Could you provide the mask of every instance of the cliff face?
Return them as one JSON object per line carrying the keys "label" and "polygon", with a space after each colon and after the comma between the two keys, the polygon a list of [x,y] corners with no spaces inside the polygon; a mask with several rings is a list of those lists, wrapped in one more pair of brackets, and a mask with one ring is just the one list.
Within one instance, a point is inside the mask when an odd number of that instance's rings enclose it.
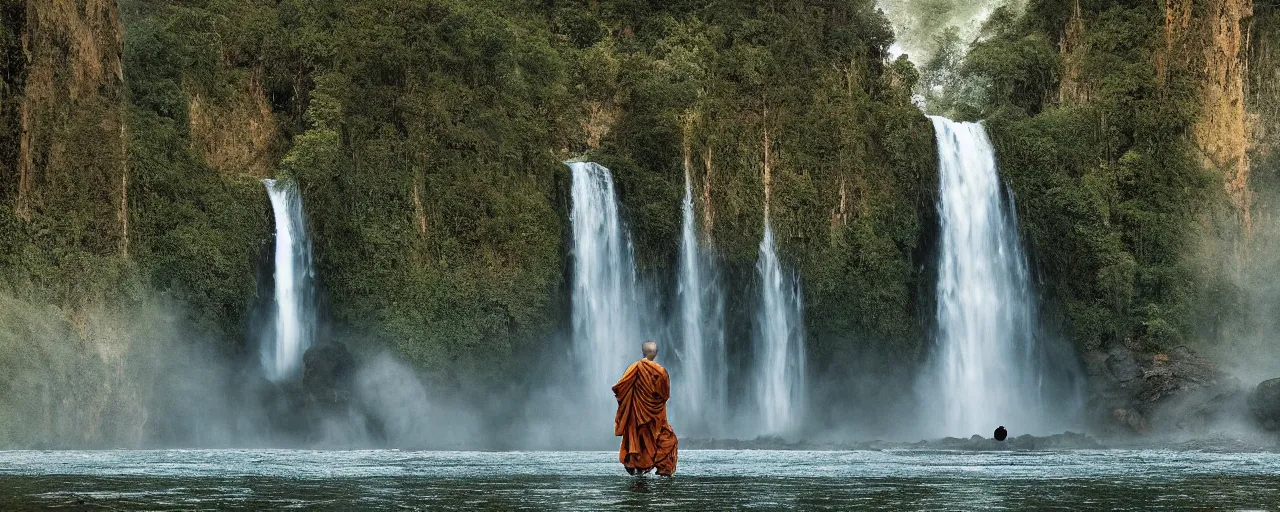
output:
{"label": "cliff face", "polygon": [[[1254,16],[1246,21],[1246,56],[1247,70],[1243,101],[1249,129],[1244,145],[1249,166],[1250,228],[1238,236],[1239,229],[1232,225],[1214,235],[1204,252],[1205,267],[1214,270],[1222,283],[1221,290],[1213,299],[1226,305],[1213,311],[1223,313],[1216,321],[1208,322],[1207,336],[1220,341],[1220,359],[1239,371],[1249,385],[1280,373],[1280,360],[1273,356],[1273,341],[1280,328],[1276,320],[1280,299],[1280,290],[1271,284],[1280,264],[1276,249],[1280,236],[1276,223],[1276,207],[1280,192],[1280,159],[1276,151],[1280,137],[1280,79],[1276,48],[1280,38],[1280,16],[1275,5],[1260,2],[1255,5]],[[1235,257],[1224,258],[1224,253]]]}
{"label": "cliff face", "polygon": [[[1272,6],[1237,0],[1170,0],[1154,6],[1132,6],[1083,1],[1054,5],[1032,3],[1019,19],[995,27],[972,51],[964,73],[973,80],[1014,81],[1029,68],[999,54],[1016,55],[1040,36],[1057,42],[1061,63],[1052,80],[1040,83],[1052,100],[1034,108],[1025,108],[1026,94],[980,98],[975,106],[991,117],[1003,165],[1023,208],[1024,227],[1044,278],[1048,313],[1074,341],[1089,371],[1094,420],[1104,429],[1152,431],[1187,419],[1163,409],[1208,411],[1194,400],[1224,400],[1234,395],[1232,375],[1249,385],[1260,365],[1258,339],[1270,336],[1274,307],[1276,295],[1257,280],[1273,266],[1270,220],[1259,222],[1276,191],[1269,165],[1258,162],[1266,153],[1271,82],[1268,43],[1276,37]],[[1194,348],[1214,361],[1200,359],[1181,346]]]}
{"label": "cliff face", "polygon": [[[195,371],[176,354],[251,360],[257,275],[272,229],[260,177],[288,176],[302,183],[331,336],[391,349],[450,388],[483,392],[532,366],[526,353],[553,353],[566,302],[564,237],[566,172],[560,161],[583,154],[613,168],[644,273],[658,275],[675,263],[684,172],[692,177],[704,232],[724,263],[736,343],[748,343],[756,254],[767,207],[784,257],[802,273],[815,367],[848,385],[852,362],[890,361],[904,371],[921,352],[923,336],[916,300],[932,209],[933,153],[929,127],[908,100],[916,74],[904,60],[886,68],[885,51],[892,35],[869,1],[797,3],[798,10],[751,4],[631,8],[603,2],[491,7],[451,1],[334,4],[223,2],[216,9],[148,0],[3,3],[5,65],[0,151],[0,260],[12,313],[0,318],[0,365],[9,370],[37,352],[42,362],[8,381],[33,399],[6,402],[4,409],[47,418],[48,437],[18,435],[21,425],[0,425],[0,437],[11,443],[137,444],[168,428],[157,412],[203,399],[172,400],[173,376]],[[207,372],[192,381],[222,386]],[[24,347],[25,331],[43,340]]]}
{"label": "cliff face", "polygon": [[[443,0],[329,3],[226,1],[212,7],[147,0],[29,2],[1,1],[4,86],[0,91],[0,293],[24,313],[0,317],[0,370],[38,357],[92,411],[68,428],[83,440],[140,439],[147,429],[137,408],[107,429],[108,403],[145,404],[163,378],[127,385],[124,376],[191,370],[160,353],[196,344],[233,359],[250,360],[257,278],[273,230],[261,177],[290,177],[303,186],[330,336],[391,349],[461,395],[522,379],[535,354],[555,354],[566,321],[566,159],[583,155],[612,168],[641,265],[662,296],[672,295],[684,178],[691,180],[702,231],[724,269],[731,344],[748,345],[756,288],[754,268],[765,216],[774,224],[781,257],[801,275],[817,400],[847,402],[822,420],[844,425],[897,398],[925,350],[933,314],[931,242],[936,235],[936,165],[931,127],[909,100],[919,76],[908,61],[886,59],[893,33],[869,0],[650,4],[574,1],[521,4]],[[984,93],[956,96],[960,109],[988,119],[1040,280],[1049,330],[1071,341],[1093,375],[1095,403],[1110,426],[1147,428],[1155,410],[1120,388],[1147,389],[1157,402],[1178,386],[1174,374],[1214,375],[1180,344],[1204,348],[1206,318],[1245,301],[1191,259],[1222,203],[1232,208],[1231,222],[1260,234],[1273,214],[1277,120],[1274,8],[1238,0],[1180,0],[1138,5],[1083,1],[1028,3],[1028,13],[997,12],[957,74]],[[23,374],[38,402],[9,405],[54,416],[60,389]],[[147,338],[129,320],[146,317],[172,334]],[[89,391],[75,370],[110,384],[111,391]],[[1165,380],[1138,388],[1133,366]],[[23,349],[26,325],[50,342]]]}
{"label": "cliff face", "polygon": [[260,178],[268,177],[277,157],[272,151],[279,137],[278,123],[265,95],[260,77],[252,76],[235,84],[223,102],[212,101],[198,92],[190,93],[188,107],[192,150],[198,154],[211,167],[222,173]]}
{"label": "cliff face", "polygon": [[[753,268],[766,214],[779,234],[783,251],[816,288],[810,297],[818,304],[828,304],[827,287],[841,287],[825,280],[862,257],[865,264],[890,264],[881,258],[914,266],[910,252],[921,246],[932,205],[936,175],[931,128],[908,100],[915,73],[904,60],[889,67],[883,52],[889,36],[883,22],[857,4],[807,16],[777,14],[763,8],[740,8],[741,18],[767,20],[767,32],[746,24],[704,27],[695,18],[651,44],[654,48],[628,57],[644,64],[618,77],[620,82],[631,84],[619,123],[593,156],[618,172],[625,206],[636,215],[632,225],[645,265],[656,266],[673,261],[685,169],[691,172],[704,234],[728,264],[748,273]],[[838,316],[894,339],[915,326],[905,302],[894,300],[905,316],[892,320],[853,313]],[[912,281],[914,271],[906,271],[890,280],[895,283]],[[815,28],[812,36],[796,36],[804,24]],[[816,70],[811,62],[827,62],[831,65]],[[903,290],[903,300],[915,292]],[[708,49],[728,45],[717,53]],[[862,304],[858,298],[845,306]]]}
{"label": "cliff face", "polygon": [[[222,333],[236,332],[254,288],[254,255],[269,229],[264,207],[256,204],[262,185],[249,181],[249,193],[238,198],[233,182],[213,178],[193,157],[200,127],[174,123],[178,110],[153,108],[155,97],[175,90],[157,78],[157,68],[182,65],[176,60],[150,59],[146,26],[127,36],[121,8],[114,0],[2,2],[3,81],[0,96],[0,202],[6,212],[0,216],[0,356],[5,394],[0,407],[8,421],[0,422],[0,446],[138,446],[166,422],[155,413],[184,386],[170,377],[186,372],[195,352],[208,362],[222,360],[215,349]],[[197,377],[191,381],[215,387],[222,384]],[[217,131],[244,133],[239,127],[219,126]],[[204,103],[211,109],[227,109],[217,101]],[[187,403],[200,403],[200,397],[184,396]],[[248,130],[259,139],[261,130]]]}
{"label": "cliff face", "polygon": [[127,169],[125,162],[124,88],[121,56],[123,33],[114,2],[89,0],[81,1],[27,3],[20,41],[26,62],[17,115],[18,153],[16,164],[16,190],[10,199],[14,214],[27,223],[38,217],[64,215],[69,211],[84,212],[77,218],[61,225],[89,251],[98,255],[127,250]]}
{"label": "cliff face", "polygon": [[1268,191],[1264,204],[1254,209],[1266,217],[1266,223],[1274,222],[1275,202],[1269,191],[1280,190],[1275,180],[1280,174],[1280,6],[1260,4],[1255,8],[1255,16],[1248,23],[1248,78],[1246,82],[1245,105],[1252,120],[1249,146],[1254,174],[1258,175],[1256,189]]}
{"label": "cliff face", "polygon": [[[885,404],[878,393],[909,384],[907,377],[924,353],[933,314],[930,245],[935,233],[936,157],[931,127],[908,97],[918,75],[906,60],[887,61],[890,34],[885,20],[875,15],[870,2],[840,2],[807,11],[776,10],[749,2],[712,15],[710,8],[677,13],[678,24],[638,32],[618,46],[639,48],[619,56],[625,61],[614,82],[621,84],[620,118],[598,148],[587,155],[614,170],[642,268],[647,275],[674,277],[684,176],[690,175],[703,236],[719,258],[726,288],[730,352],[749,353],[758,289],[755,266],[766,215],[771,222],[782,260],[797,270],[802,283],[809,361],[821,400],[840,398],[849,408],[816,408],[832,415],[832,424],[846,426],[875,414],[855,418],[854,410],[873,411]],[[745,368],[746,361],[731,361],[733,368]],[[601,12],[598,19],[608,24],[609,13]]]}
{"label": "cliff face", "polygon": [[87,1],[6,3],[6,31],[18,37],[9,40],[17,61],[7,61],[4,88],[4,160],[0,165],[0,203],[7,207],[0,224],[0,258],[6,271],[0,290],[4,313],[0,321],[0,364],[5,367],[3,411],[6,417],[23,420],[0,424],[0,445],[29,446],[53,440],[86,444],[136,442],[146,419],[142,404],[148,384],[132,378],[134,353],[142,333],[126,328],[136,320],[114,314],[120,286],[129,286],[130,227],[127,105],[122,62],[123,30],[115,2]]}
{"label": "cliff face", "polygon": [[1201,53],[1200,59],[1193,59],[1189,65],[1202,71],[1194,74],[1201,92],[1202,111],[1192,129],[1192,134],[1204,158],[1205,167],[1223,173],[1226,192],[1236,208],[1245,233],[1251,229],[1252,190],[1249,183],[1250,169],[1249,154],[1251,134],[1251,116],[1246,112],[1245,86],[1249,64],[1247,60],[1249,29],[1253,12],[1253,0],[1213,0],[1192,6],[1190,1],[1184,1],[1185,6],[1175,6],[1173,0],[1166,3],[1166,32],[1178,32],[1179,26],[1186,31],[1191,21],[1184,16],[1179,19],[1175,12],[1191,13],[1197,21],[1191,45]]}

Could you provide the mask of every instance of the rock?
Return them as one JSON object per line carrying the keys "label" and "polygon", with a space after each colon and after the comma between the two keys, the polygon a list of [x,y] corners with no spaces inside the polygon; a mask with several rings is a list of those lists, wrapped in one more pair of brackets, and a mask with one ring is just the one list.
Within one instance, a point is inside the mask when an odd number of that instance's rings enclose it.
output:
{"label": "rock", "polygon": [[1280,429],[1280,378],[1273,378],[1258,384],[1248,397],[1248,406],[1254,416],[1266,430],[1275,430]]}
{"label": "rock", "polygon": [[1139,401],[1145,403],[1153,403],[1182,392],[1215,386],[1220,376],[1214,364],[1209,360],[1199,356],[1184,347],[1179,347],[1167,354],[1157,354],[1152,357],[1150,365],[1143,371],[1144,381],[1137,395]]}
{"label": "rock", "polygon": [[1215,424],[1237,420],[1244,411],[1243,396],[1238,383],[1218,369],[1213,361],[1184,346],[1169,349],[1136,352],[1125,346],[1118,345],[1108,348],[1104,374],[1090,380],[1090,424],[1099,431],[1114,434],[1192,433],[1198,431],[1212,431]]}
{"label": "rock", "polygon": [[1137,378],[1142,375],[1142,370],[1135,360],[1131,351],[1125,347],[1121,346],[1116,346],[1110,351],[1106,360],[1106,365],[1112,376],[1117,380],[1121,382],[1127,382]]}
{"label": "rock", "polygon": [[1113,411],[1113,415],[1117,423],[1126,426],[1134,432],[1141,433],[1147,431],[1147,423],[1141,413],[1136,410],[1122,408],[1118,408]]}
{"label": "rock", "polygon": [[309,348],[305,353],[303,359],[304,366],[302,385],[311,399],[323,405],[335,406],[348,404],[351,400],[352,378],[355,366],[354,359],[345,346],[335,343],[330,343]]}
{"label": "rock", "polygon": [[1179,416],[1176,425],[1180,430],[1190,432],[1214,432],[1220,430],[1219,426],[1238,424],[1241,417],[1247,415],[1247,395],[1235,378],[1223,378],[1217,385],[1188,393],[1184,406],[1178,412]]}
{"label": "rock", "polygon": [[1103,447],[1097,440],[1085,434],[1067,431],[1063,434],[1045,437],[1040,444],[1040,448],[1085,449],[1099,449]]}
{"label": "rock", "polygon": [[1108,354],[1101,350],[1093,349],[1084,353],[1081,357],[1086,374],[1091,377],[1101,377],[1107,375],[1109,372],[1107,365]]}

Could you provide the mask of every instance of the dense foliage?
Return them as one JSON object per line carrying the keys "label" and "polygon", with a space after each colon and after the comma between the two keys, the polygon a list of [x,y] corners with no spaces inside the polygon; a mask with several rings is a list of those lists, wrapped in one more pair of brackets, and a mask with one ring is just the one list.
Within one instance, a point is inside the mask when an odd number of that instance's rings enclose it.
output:
{"label": "dense foliage", "polygon": [[[711,2],[468,2],[448,0],[288,1],[270,4],[237,0],[128,0],[115,12],[91,1],[69,11],[6,3],[5,131],[19,136],[22,108],[37,108],[30,146],[38,149],[32,193],[19,192],[20,136],[4,138],[5,207],[4,263],[13,288],[74,311],[104,301],[126,310],[155,289],[177,300],[191,328],[222,338],[227,351],[251,359],[256,309],[272,223],[261,177],[296,179],[302,184],[331,336],[388,347],[444,382],[491,381],[547,349],[564,321],[568,174],[561,161],[583,156],[612,166],[644,272],[664,277],[675,258],[686,159],[709,230],[704,235],[724,261],[736,326],[750,326],[756,253],[765,216],[764,169],[767,140],[772,180],[771,214],[784,255],[803,277],[813,360],[828,363],[887,342],[899,364],[920,356],[923,338],[917,301],[932,209],[933,151],[929,126],[908,99],[916,74],[909,62],[885,60],[893,32],[871,1]],[[46,58],[24,58],[16,36],[38,24]],[[102,47],[90,52],[60,54],[84,30]],[[47,71],[56,78],[53,93],[37,97],[29,81]],[[82,85],[70,64],[107,69]],[[86,91],[69,100],[57,93],[73,85]],[[127,302],[113,290],[135,290]]]}
{"label": "dense foliage", "polygon": [[[561,161],[585,157],[612,168],[643,272],[672,294],[685,175],[691,180],[703,236],[723,263],[733,345],[747,344],[757,282],[754,267],[767,209],[784,259],[799,272],[803,285],[811,367],[842,398],[881,377],[910,371],[924,354],[933,315],[931,242],[935,236],[936,162],[930,125],[911,99],[922,92],[930,111],[988,122],[1038,272],[1049,322],[1085,351],[1116,343],[1158,348],[1187,342],[1227,321],[1218,313],[1245,297],[1197,259],[1208,234],[1236,231],[1218,169],[1206,169],[1189,133],[1204,116],[1203,29],[1167,32],[1164,7],[1149,2],[1035,1],[995,11],[972,43],[945,22],[971,3],[936,0],[913,9],[932,37],[909,45],[931,48],[920,68],[889,55],[895,34],[872,0],[521,0],[177,0],[0,1],[0,302],[0,370],[29,366],[71,379],[93,363],[66,355],[102,350],[116,379],[127,373],[105,346],[137,351],[130,334],[173,314],[188,339],[143,337],[149,347],[208,339],[228,356],[251,361],[273,224],[261,178],[295,179],[303,187],[329,336],[365,348],[389,347],[450,390],[521,381],[507,376],[561,353],[566,310],[568,174]],[[1275,76],[1276,6],[1254,2],[1249,108],[1275,127]],[[1252,147],[1255,187],[1275,186],[1275,144]],[[35,379],[0,376],[0,389],[39,389]],[[1207,14],[1205,2],[1189,2],[1195,21]],[[1272,197],[1260,192],[1256,208],[1266,210]]]}
{"label": "dense foliage", "polygon": [[[1229,203],[1221,177],[1226,170],[1203,164],[1203,151],[1191,135],[1206,109],[1203,88],[1216,63],[1202,59],[1206,28],[1166,26],[1166,7],[1143,3],[1031,1],[1020,15],[1008,9],[998,9],[983,27],[982,36],[954,68],[955,77],[930,106],[959,116],[986,119],[998,146],[1001,167],[1017,199],[1020,218],[1042,278],[1047,314],[1055,315],[1080,350],[1090,350],[1116,343],[1156,350],[1188,343],[1217,342],[1205,333],[1234,315],[1231,305],[1239,296],[1217,271],[1238,259],[1239,209]],[[1208,3],[1190,2],[1187,12],[1206,20],[1216,14]],[[1209,246],[1211,262],[1197,257]]]}

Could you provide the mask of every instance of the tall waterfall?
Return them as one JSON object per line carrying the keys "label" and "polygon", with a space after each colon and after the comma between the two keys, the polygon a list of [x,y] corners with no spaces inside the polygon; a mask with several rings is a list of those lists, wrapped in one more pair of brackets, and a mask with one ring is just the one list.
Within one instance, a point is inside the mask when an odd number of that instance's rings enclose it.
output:
{"label": "tall waterfall", "polygon": [[275,310],[272,337],[260,347],[262,363],[267,379],[282,380],[295,376],[301,368],[302,358],[311,341],[315,319],[311,247],[307,235],[300,194],[296,182],[265,179],[264,183],[271,201],[276,229],[274,263]]}
{"label": "tall waterfall", "polygon": [[761,284],[761,296],[755,322],[756,333],[755,348],[757,397],[760,417],[759,422],[762,434],[778,434],[787,432],[797,425],[803,402],[804,376],[804,331],[801,314],[802,308],[798,281],[789,273],[784,271],[777,257],[771,225],[766,216],[764,232],[760,247],[757,269]]}
{"label": "tall waterfall", "polygon": [[680,342],[678,349],[679,366],[672,376],[673,386],[679,391],[672,396],[673,418],[700,435],[713,435],[721,423],[726,406],[726,388],[727,372],[724,348],[723,303],[710,261],[699,246],[690,177],[686,169],[677,295],[679,306],[678,334]]}
{"label": "tall waterfall", "polygon": [[613,182],[609,169],[591,162],[573,162],[567,164],[572,170],[572,196],[571,217],[573,240],[572,336],[574,356],[588,394],[591,406],[610,410],[613,399],[609,389],[630,363],[640,358],[640,345],[644,340],[656,338],[658,332],[642,330],[643,303],[637,284],[633,253],[629,236],[619,214]]}
{"label": "tall waterfall", "polygon": [[1042,423],[1038,412],[1039,369],[1033,358],[1037,323],[1029,283],[1026,260],[1020,246],[1014,209],[1003,197],[993,149],[981,124],[960,123],[931,115],[939,152],[941,245],[937,289],[938,344],[933,355],[936,367],[931,388],[926,386],[926,395],[937,402],[929,406],[927,425],[938,435],[965,436],[977,433],[988,435],[997,425],[1007,425],[1011,431],[1025,433]]}

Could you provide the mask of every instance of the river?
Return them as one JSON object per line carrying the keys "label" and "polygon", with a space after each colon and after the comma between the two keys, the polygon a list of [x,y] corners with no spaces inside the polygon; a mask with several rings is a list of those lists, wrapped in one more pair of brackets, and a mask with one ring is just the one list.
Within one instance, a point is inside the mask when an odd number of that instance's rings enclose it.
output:
{"label": "river", "polygon": [[1280,506],[1280,454],[1126,450],[1014,451],[982,452],[931,450],[834,451],[692,450],[681,452],[678,473],[672,478],[627,476],[611,452],[469,452],[246,450],[126,450],[117,451],[0,451],[0,510],[54,509],[85,510],[305,509],[310,510],[586,510],[619,509],[971,510],[1264,509]]}

